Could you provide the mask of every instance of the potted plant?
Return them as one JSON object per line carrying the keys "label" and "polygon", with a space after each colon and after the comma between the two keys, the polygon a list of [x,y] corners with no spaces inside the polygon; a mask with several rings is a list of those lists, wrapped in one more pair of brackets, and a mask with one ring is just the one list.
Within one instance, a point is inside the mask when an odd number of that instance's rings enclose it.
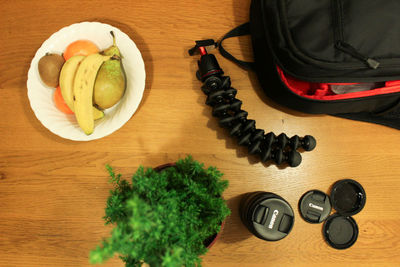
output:
{"label": "potted plant", "polygon": [[220,231],[225,219],[230,213],[222,194],[228,185],[228,181],[221,179],[223,174],[214,167],[205,168],[190,156],[180,160],[173,164],[166,165],[153,169],[140,167],[133,176],[131,183],[122,179],[120,174],[116,175],[111,167],[107,166],[111,180],[115,187],[110,193],[105,211],[105,218],[106,224],[114,224],[110,237],[90,253],[90,263],[101,263],[110,258],[115,254],[119,254],[121,259],[129,266],[140,266],[144,263],[152,266],[182,267],[201,266],[200,256],[207,252],[207,247]]}

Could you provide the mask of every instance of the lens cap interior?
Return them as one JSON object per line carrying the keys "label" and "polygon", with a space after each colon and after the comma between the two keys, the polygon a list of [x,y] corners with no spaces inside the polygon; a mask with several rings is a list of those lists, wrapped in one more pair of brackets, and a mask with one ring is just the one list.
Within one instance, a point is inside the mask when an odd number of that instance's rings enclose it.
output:
{"label": "lens cap interior", "polygon": [[253,234],[262,239],[269,241],[277,241],[287,236],[290,232],[294,223],[294,213],[289,203],[279,196],[271,193],[265,193],[258,197],[257,198],[256,203],[252,203],[250,209],[251,210],[250,214],[251,226]]}
{"label": "lens cap interior", "polygon": [[351,247],[356,241],[358,237],[358,227],[355,221],[352,217],[348,217],[335,213],[328,218],[324,223],[323,232],[325,239],[330,246],[337,249],[345,249]]}
{"label": "lens cap interior", "polygon": [[305,193],[301,198],[299,202],[299,209],[300,213],[304,220],[311,223],[320,223],[326,220],[331,212],[332,208],[329,196],[323,192],[318,190],[312,190]]}
{"label": "lens cap interior", "polygon": [[332,188],[331,193],[331,200],[333,208],[340,214],[344,216],[350,216],[355,214],[361,211],[365,205],[366,201],[366,194],[363,188],[358,182],[351,179],[344,179],[346,180],[341,180],[335,183]]}

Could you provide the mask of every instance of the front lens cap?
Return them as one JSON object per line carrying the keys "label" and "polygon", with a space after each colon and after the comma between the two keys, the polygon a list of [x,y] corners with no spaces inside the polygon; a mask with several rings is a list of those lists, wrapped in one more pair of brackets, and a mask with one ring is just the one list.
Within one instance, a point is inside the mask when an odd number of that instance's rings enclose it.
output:
{"label": "front lens cap", "polygon": [[310,223],[320,223],[326,220],[331,212],[332,208],[329,196],[323,192],[318,190],[312,190],[305,193],[301,198],[299,202],[299,209],[300,213],[304,220]]}
{"label": "front lens cap", "polygon": [[241,212],[243,222],[252,233],[259,238],[268,241],[277,241],[287,236],[290,232],[294,223],[294,213],[289,203],[279,196],[275,194],[267,192],[255,192],[242,199]]}
{"label": "front lens cap", "polygon": [[348,217],[335,213],[328,218],[325,223],[323,229],[323,234],[328,244],[332,247],[336,249],[345,249],[351,247],[356,241],[358,237],[358,227],[355,221],[352,217]]}
{"label": "front lens cap", "polygon": [[361,211],[365,205],[366,201],[366,195],[365,191],[361,185],[357,181],[350,179],[345,179],[337,182],[332,186],[331,195],[331,200],[333,208],[340,214],[344,216],[350,216],[355,214]]}

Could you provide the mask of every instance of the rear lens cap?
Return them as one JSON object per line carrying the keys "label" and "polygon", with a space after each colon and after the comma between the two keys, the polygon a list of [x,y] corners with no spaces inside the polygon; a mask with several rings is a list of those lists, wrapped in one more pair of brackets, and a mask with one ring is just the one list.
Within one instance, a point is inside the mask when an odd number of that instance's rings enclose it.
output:
{"label": "rear lens cap", "polygon": [[325,239],[330,246],[336,249],[345,249],[350,247],[356,242],[358,235],[358,227],[355,221],[352,217],[348,217],[335,213],[328,218],[325,223],[323,228],[323,232]]}
{"label": "rear lens cap", "polygon": [[301,198],[299,202],[299,209],[300,213],[304,220],[310,223],[320,223],[326,220],[331,212],[332,209],[329,196],[323,192],[318,190],[312,190],[305,193]]}
{"label": "rear lens cap", "polygon": [[287,236],[290,232],[294,223],[294,213],[289,203],[279,196],[275,194],[267,192],[255,192],[242,199],[240,211],[242,221],[245,224],[249,231],[259,238],[268,241],[277,241]]}
{"label": "rear lens cap", "polygon": [[366,199],[366,195],[365,191],[361,185],[357,181],[350,179],[344,179],[346,180],[341,180],[335,183],[332,188],[331,193],[331,200],[333,208],[340,214],[344,216],[350,216],[356,214],[362,210],[365,205]]}

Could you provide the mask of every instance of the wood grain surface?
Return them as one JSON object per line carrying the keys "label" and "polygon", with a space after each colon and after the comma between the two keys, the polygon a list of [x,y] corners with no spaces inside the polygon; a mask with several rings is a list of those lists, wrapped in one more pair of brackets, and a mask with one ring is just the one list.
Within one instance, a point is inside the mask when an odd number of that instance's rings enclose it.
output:
{"label": "wood grain surface", "polygon": [[[89,266],[88,254],[102,238],[109,235],[110,228],[104,226],[102,218],[110,186],[105,168],[107,162],[127,178],[141,165],[154,166],[173,161],[190,154],[207,165],[217,166],[231,183],[225,195],[232,211],[221,238],[203,259],[204,266],[222,267],[247,266],[400,266],[400,144],[399,131],[386,127],[321,115],[307,115],[279,107],[264,96],[255,75],[239,68],[216,53],[221,66],[231,78],[249,118],[256,119],[258,127],[278,134],[285,131],[289,136],[312,134],[318,141],[315,151],[302,153],[303,163],[296,168],[263,165],[254,157],[248,157],[246,149],[238,146],[218,124],[205,104],[205,97],[195,76],[197,58],[188,56],[186,51],[199,39],[206,38],[218,39],[230,29],[248,20],[250,0],[196,1],[192,0],[78,1],[45,1],[1,1],[0,11],[0,266]],[[140,107],[131,119],[119,130],[109,136],[91,142],[76,142],[63,139],[51,133],[38,121],[30,107],[26,89],[27,73],[32,59],[36,51],[49,36],[63,27],[82,21],[98,21],[111,24],[128,34],[141,51],[146,67],[146,88]],[[358,240],[352,248],[343,251],[332,249],[324,242],[321,231],[323,226],[305,223],[298,214],[297,203],[302,194],[312,188],[328,192],[333,182],[345,178],[352,178],[360,182],[366,190],[367,202],[362,212],[354,216],[360,231]],[[296,215],[294,228],[289,236],[278,242],[265,242],[251,235],[238,219],[238,204],[243,193],[264,190],[281,195],[293,206]],[[226,47],[239,57],[250,60],[252,55],[250,40],[244,37],[226,41]],[[116,257],[103,266],[123,266],[122,262]]]}

